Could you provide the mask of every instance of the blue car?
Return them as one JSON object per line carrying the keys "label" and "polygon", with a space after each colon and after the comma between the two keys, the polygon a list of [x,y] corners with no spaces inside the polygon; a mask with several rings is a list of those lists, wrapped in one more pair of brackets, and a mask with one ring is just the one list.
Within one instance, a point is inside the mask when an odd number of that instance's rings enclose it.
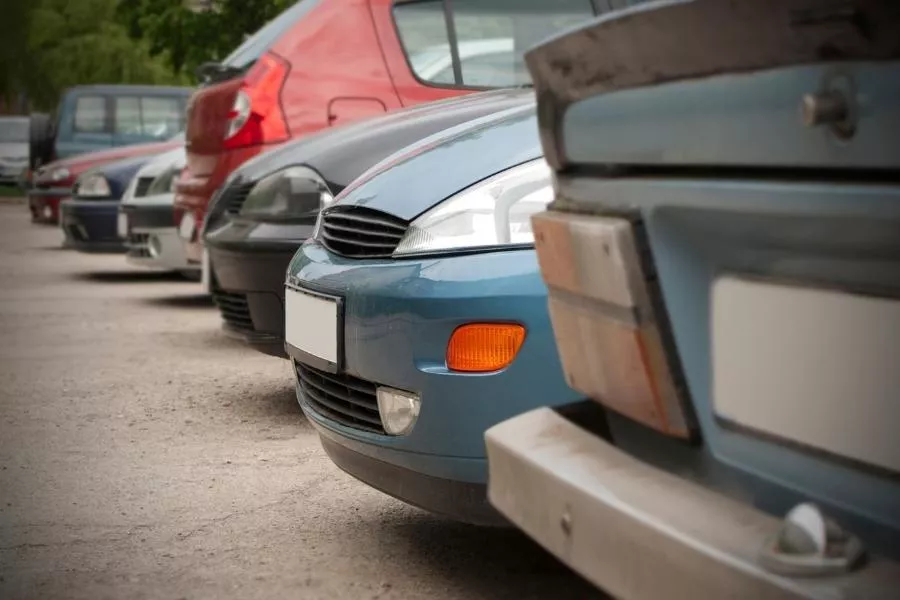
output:
{"label": "blue car", "polygon": [[469,523],[496,524],[504,521],[486,500],[487,467],[483,434],[489,426],[536,406],[549,396],[564,404],[579,397],[565,383],[552,338],[545,287],[538,271],[529,218],[551,198],[549,171],[539,148],[534,103],[447,129],[393,155],[352,183],[319,217],[314,237],[300,248],[288,268],[285,302],[285,348],[295,367],[299,403],[319,433],[325,450],[339,467],[364,482],[407,503]]}
{"label": "blue car", "polygon": [[77,180],[72,190],[72,198],[60,203],[60,226],[64,233],[64,246],[84,252],[126,252],[125,240],[119,236],[117,225],[120,201],[129,185],[138,172],[154,155],[148,155],[117,161],[86,172]]}
{"label": "blue car", "polygon": [[[548,407],[527,412],[487,431],[491,500],[510,520],[577,571],[615,598],[900,598],[900,168],[900,13],[891,2],[779,2],[698,0],[659,2],[612,15],[542,44],[527,55],[538,97],[544,155],[555,170],[555,201],[533,219],[537,251],[549,290],[550,310],[564,371],[572,386],[594,400],[563,408],[548,396]],[[640,40],[640,53],[611,52]],[[862,35],[859,23],[879,24]]]}

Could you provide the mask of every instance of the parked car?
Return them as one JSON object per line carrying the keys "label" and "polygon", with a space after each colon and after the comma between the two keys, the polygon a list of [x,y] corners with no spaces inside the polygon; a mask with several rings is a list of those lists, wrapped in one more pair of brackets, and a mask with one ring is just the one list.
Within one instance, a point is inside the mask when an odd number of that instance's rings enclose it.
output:
{"label": "parked car", "polygon": [[125,191],[141,168],[157,155],[142,155],[107,164],[90,170],[81,175],[72,188],[72,197],[60,203],[60,225],[64,233],[64,246],[84,252],[124,252],[126,249],[124,244],[125,240],[118,235],[118,224],[119,204]]}
{"label": "parked car", "polygon": [[124,240],[127,251],[126,258],[129,263],[138,266],[179,272],[191,279],[200,280],[200,271],[197,265],[188,262],[173,219],[174,184],[184,168],[185,160],[185,147],[180,147],[157,156],[140,169],[125,192],[120,203],[117,227],[118,236]]}
{"label": "parked car", "polygon": [[209,253],[213,297],[222,314],[225,330],[239,337],[263,352],[284,357],[284,273],[298,247],[312,234],[320,207],[326,205],[354,179],[388,155],[428,135],[469,120],[512,107],[534,103],[531,90],[506,90],[476,94],[418,106],[306,137],[253,159],[235,172],[213,202],[204,225],[204,243]]}
{"label": "parked car", "polygon": [[28,168],[29,146],[29,121],[27,117],[4,116],[0,118],[0,184],[7,185],[18,185],[22,179],[23,173]]}
{"label": "parked car", "polygon": [[324,448],[336,465],[369,485],[413,505],[463,521],[481,524],[503,523],[484,496],[487,473],[483,435],[486,428],[554,397],[562,404],[576,400],[577,394],[566,386],[557,359],[528,218],[551,198],[549,169],[541,156],[533,104],[473,120],[429,136],[389,157],[348,186],[333,204],[322,211],[314,236],[299,249],[288,270],[285,294],[285,347],[296,369],[298,398],[304,412],[319,433]]}
{"label": "parked car", "polygon": [[181,134],[167,141],[137,145],[89,153],[45,165],[34,173],[28,195],[29,207],[33,222],[57,224],[59,220],[59,206],[62,201],[72,196],[72,186],[79,177],[89,170],[129,158],[149,157],[184,145],[184,139]]}
{"label": "parked car", "polygon": [[[382,114],[398,108],[461,95],[480,89],[502,87],[519,79],[523,50],[552,32],[595,15],[591,0],[568,0],[557,2],[489,0],[452,4],[445,0],[301,0],[256,33],[220,64],[205,65],[201,72],[206,84],[189,101],[186,175],[177,183],[176,215],[191,261],[202,261],[202,243],[198,235],[211,196],[240,164],[272,146],[331,127]],[[462,67],[461,56],[474,60],[479,52],[510,52],[516,59],[498,63],[487,78],[484,69],[473,63],[471,73]],[[433,60],[409,62],[440,43],[444,57],[449,57],[454,76],[447,80],[445,64],[432,71]],[[493,40],[494,48],[468,48],[484,39]],[[506,36],[513,42],[497,48],[497,36]]]}
{"label": "parked car", "polygon": [[[534,49],[527,58],[535,83],[545,155],[556,172],[556,200],[532,221],[556,339],[568,383],[596,402],[530,411],[487,431],[491,501],[506,517],[579,573],[615,598],[896,598],[900,585],[900,446],[897,440],[900,339],[900,119],[900,54],[898,13],[890,3],[856,2],[829,8],[816,2],[701,1],[664,3],[605,18]],[[638,40],[641,52],[610,53]],[[858,23],[879,23],[865,35],[858,35]]]}
{"label": "parked car", "polygon": [[82,154],[116,147],[165,141],[184,130],[186,103],[193,89],[185,87],[134,85],[85,85],[70,88],[64,92],[54,116],[37,114],[32,117],[31,148],[32,167],[35,171],[42,165]]}

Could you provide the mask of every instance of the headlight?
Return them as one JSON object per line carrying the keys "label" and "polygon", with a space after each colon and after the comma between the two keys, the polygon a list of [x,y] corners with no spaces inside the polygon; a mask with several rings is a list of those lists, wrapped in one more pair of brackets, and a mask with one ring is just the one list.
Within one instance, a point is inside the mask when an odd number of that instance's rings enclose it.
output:
{"label": "headlight", "polygon": [[151,196],[174,193],[175,189],[175,184],[182,169],[179,165],[174,165],[155,177],[147,189],[146,196]]}
{"label": "headlight", "polygon": [[250,191],[240,210],[242,216],[283,219],[309,216],[316,213],[333,201],[333,195],[322,177],[311,168],[300,166],[292,166],[267,176],[259,181]]}
{"label": "headlight", "polygon": [[111,196],[111,189],[106,178],[99,174],[90,174],[83,177],[77,182],[75,194],[80,197],[97,198],[105,198]]}
{"label": "headlight", "polygon": [[71,174],[67,168],[58,168],[53,170],[50,174],[50,179],[55,182],[61,181],[69,178]]}
{"label": "headlight", "polygon": [[534,241],[530,218],[534,214],[543,210],[553,197],[550,168],[542,158],[509,169],[466,189],[436,206],[413,221],[394,252],[394,256],[450,251],[466,249],[531,245]]}

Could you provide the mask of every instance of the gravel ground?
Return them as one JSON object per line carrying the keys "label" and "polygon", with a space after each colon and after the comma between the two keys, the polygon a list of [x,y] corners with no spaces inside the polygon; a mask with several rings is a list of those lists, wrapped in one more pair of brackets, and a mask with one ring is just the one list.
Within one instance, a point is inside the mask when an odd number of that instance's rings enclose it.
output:
{"label": "gravel ground", "polygon": [[86,255],[59,249],[61,234],[54,228],[30,224],[23,205],[1,204],[0,213],[0,598],[276,598],[503,598],[592,598],[594,591],[517,531],[475,528],[443,520],[407,506],[366,487],[332,466],[296,404],[288,363],[249,351],[220,332],[218,314],[196,285],[168,275],[130,269],[119,255]]}

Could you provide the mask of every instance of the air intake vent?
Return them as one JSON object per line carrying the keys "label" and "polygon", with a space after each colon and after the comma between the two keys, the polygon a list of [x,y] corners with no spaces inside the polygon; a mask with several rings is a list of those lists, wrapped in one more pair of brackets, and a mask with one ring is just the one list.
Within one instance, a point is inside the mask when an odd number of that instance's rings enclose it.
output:
{"label": "air intake vent", "polygon": [[322,228],[320,240],[327,249],[342,256],[357,258],[371,258],[390,257],[408,229],[408,223],[392,215],[368,208],[352,206],[353,207],[336,207],[323,214]]}
{"label": "air intake vent", "polygon": [[222,200],[226,210],[229,214],[235,214],[239,213],[251,190],[254,186],[256,182],[245,183],[231,186],[224,192],[225,196]]}
{"label": "air intake vent", "polygon": [[142,177],[137,179],[134,195],[136,197],[142,197],[146,196],[149,189],[155,178],[149,177]]}

